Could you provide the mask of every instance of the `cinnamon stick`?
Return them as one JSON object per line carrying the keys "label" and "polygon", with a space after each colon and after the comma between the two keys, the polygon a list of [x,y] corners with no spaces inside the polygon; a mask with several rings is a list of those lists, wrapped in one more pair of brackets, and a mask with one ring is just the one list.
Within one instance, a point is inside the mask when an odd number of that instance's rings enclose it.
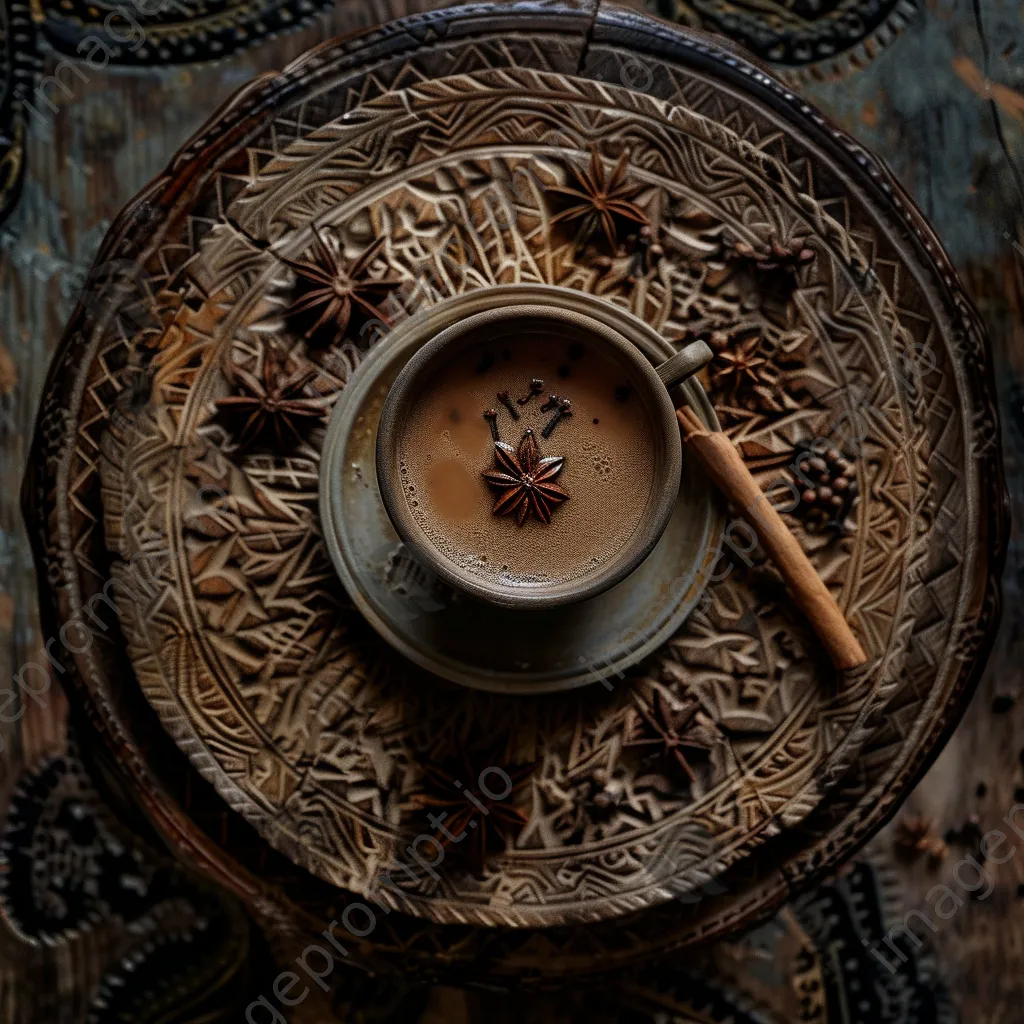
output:
{"label": "cinnamon stick", "polygon": [[772,559],[793,595],[795,602],[808,619],[838,669],[847,670],[863,665],[868,659],[837,603],[794,536],[759,487],[733,443],[723,433],[709,430],[691,409],[683,407],[676,410],[686,444],[697,455],[714,483],[739,510],[742,517],[754,530],[761,544]]}

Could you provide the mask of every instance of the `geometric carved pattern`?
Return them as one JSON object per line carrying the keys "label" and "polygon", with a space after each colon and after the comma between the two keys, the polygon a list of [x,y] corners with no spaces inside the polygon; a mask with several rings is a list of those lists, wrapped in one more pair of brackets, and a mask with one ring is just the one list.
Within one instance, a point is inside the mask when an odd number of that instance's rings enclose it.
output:
{"label": "geometric carved pattern", "polygon": [[[205,850],[213,871],[253,898],[261,888],[257,837],[225,848],[204,829],[202,807],[188,813],[153,745],[174,761],[168,732],[216,793],[272,847],[332,885],[362,891],[422,827],[410,808],[422,783],[418,767],[456,734],[495,737],[507,763],[535,762],[533,778],[516,796],[528,825],[482,880],[458,871],[403,882],[402,910],[436,921],[535,926],[630,915],[634,943],[610,952],[611,932],[592,927],[595,965],[729,929],[780,899],[787,881],[825,866],[868,836],[955,719],[992,629],[1005,524],[986,354],[975,320],[931,234],[873,162],[765,75],[697,38],[622,12],[595,12],[587,5],[527,4],[518,16],[485,4],[425,16],[314,52],[275,81],[254,84],[185,150],[111,233],[83,308],[69,329],[42,405],[28,501],[60,622],[81,616],[112,576],[135,590],[112,587],[129,658],[104,641],[75,658],[80,697],[140,797],[161,815],[172,843]],[[285,314],[295,283],[279,255],[302,259],[315,223],[354,255],[383,236],[379,275],[401,278],[400,299],[423,306],[486,284],[537,281],[590,291],[643,317],[668,339],[745,318],[760,330],[781,402],[736,402],[711,388],[724,426],[768,485],[802,445],[822,436],[853,457],[860,497],[844,532],[798,533],[873,657],[869,667],[838,685],[763,557],[729,552],[700,612],[627,679],[534,703],[442,687],[392,654],[345,604],[323,551],[315,510],[320,434],[315,430],[289,455],[235,455],[213,416],[213,398],[229,393],[232,365],[257,372],[269,343],[317,372],[313,387],[327,408],[365,352],[366,333],[316,350]],[[588,262],[547,228],[544,186],[565,182],[565,161],[592,148],[610,165],[621,151],[659,229],[663,255],[640,271],[631,253]],[[695,699],[722,741],[691,788],[645,766],[626,750],[638,727],[633,694]],[[728,239],[759,247],[800,238],[815,252],[781,311],[756,301],[728,266],[708,281],[707,266]],[[393,913],[380,946],[405,952],[422,926]],[[697,893],[716,875],[729,890],[681,918],[670,898]],[[506,956],[530,957],[527,926],[509,937]],[[499,224],[492,213],[518,180],[512,215]],[[308,904],[317,888],[295,876],[288,891]],[[462,962],[464,953],[417,951],[424,961]]]}
{"label": "geometric carved pattern", "polygon": [[[427,874],[408,884],[404,907],[445,921],[557,923],[572,912],[604,917],[669,897],[660,863],[674,863],[675,884],[693,886],[738,861],[779,827],[798,822],[823,794],[818,778],[849,753],[859,722],[898,678],[913,617],[913,590],[900,588],[915,563],[929,489],[920,433],[898,387],[884,377],[872,381],[874,417],[861,444],[864,502],[851,537],[822,544],[816,553],[823,575],[841,591],[880,665],[836,693],[828,669],[794,623],[737,571],[712,587],[710,609],[691,620],[642,674],[602,701],[591,688],[553,710],[544,699],[518,701],[515,734],[504,734],[505,702],[444,687],[391,656],[353,642],[355,611],[337,604],[314,510],[320,447],[315,437],[288,453],[234,457],[208,397],[230,389],[228,363],[259,375],[272,343],[318,374],[313,389],[328,403],[367,344],[353,324],[343,343],[313,351],[286,315],[295,284],[287,262],[302,258],[312,223],[350,252],[384,237],[380,275],[403,283],[420,308],[491,283],[543,283],[588,290],[641,316],[670,338],[736,321],[757,328],[774,351],[794,364],[785,388],[803,402],[782,414],[743,413],[731,429],[740,445],[784,454],[841,424],[868,367],[913,344],[881,288],[865,297],[849,276],[864,261],[852,240],[809,196],[765,189],[765,180],[785,178],[782,166],[709,118],[626,92],[543,73],[506,69],[432,81],[384,94],[294,141],[259,169],[191,260],[181,310],[154,347],[148,403],[111,430],[102,477],[110,500],[105,532],[122,566],[160,544],[185,553],[188,566],[162,568],[157,614],[127,598],[120,616],[143,691],[198,767],[276,846],[333,883],[361,891],[422,826],[398,814],[418,785],[417,765],[440,758],[450,734],[499,736],[510,763],[536,759],[524,833],[484,881],[447,871],[441,883]],[[557,139],[568,137],[629,152],[633,183],[661,214],[662,259],[636,281],[628,254],[591,266],[549,227],[543,193],[565,179]],[[637,686],[696,698],[725,735],[707,779],[687,795],[631,758]],[[809,238],[818,259],[802,277],[784,323],[741,307],[750,297],[742,282],[710,289],[702,256],[716,251],[724,234],[762,246],[774,239]],[[180,501],[190,482],[218,492],[198,511]],[[580,803],[615,800],[609,819]],[[507,182],[528,182],[509,203]]]}

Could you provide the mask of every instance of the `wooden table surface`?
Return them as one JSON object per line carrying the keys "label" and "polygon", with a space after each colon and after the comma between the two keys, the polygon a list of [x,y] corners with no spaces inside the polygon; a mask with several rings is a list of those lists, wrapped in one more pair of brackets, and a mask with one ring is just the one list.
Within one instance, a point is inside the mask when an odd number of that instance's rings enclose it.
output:
{"label": "wooden table surface", "polygon": [[[27,661],[43,661],[34,574],[18,501],[18,490],[37,403],[49,362],[91,259],[110,222],[127,200],[157,173],[213,109],[253,75],[282,65],[322,39],[388,14],[370,3],[340,8],[304,29],[214,65],[90,74],[44,123],[32,116],[26,179],[18,207],[0,232],[0,675],[7,678]],[[836,81],[806,81],[798,87],[835,121],[884,158],[920,205],[953,257],[986,322],[993,349],[1001,407],[1004,455],[1013,513],[1024,515],[1024,48],[1021,5],[1004,0],[929,0],[897,40],[865,69]],[[907,908],[926,908],[925,895],[937,884],[953,885],[953,869],[977,844],[978,834],[995,828],[1024,798],[1024,609],[1021,604],[1022,548],[1015,530],[1004,576],[1003,622],[986,673],[963,722],[879,842],[894,844],[902,820],[918,816],[931,822],[935,837],[948,837],[945,855],[899,860],[900,882]],[[1024,843],[1023,839],[1001,847],[1005,863],[984,865],[996,884],[986,899],[970,899],[930,937],[963,1022],[1005,1024],[1020,1020],[1024,998]],[[31,703],[18,724],[0,726],[0,808],[22,768],[64,747],[66,708],[56,686],[41,707]],[[0,1019],[13,1019],[11,968],[0,968]],[[442,1000],[445,1020],[457,1017],[461,1003]],[[0,936],[0,962],[7,960],[8,939]],[[1024,805],[1016,819],[1024,836]]]}

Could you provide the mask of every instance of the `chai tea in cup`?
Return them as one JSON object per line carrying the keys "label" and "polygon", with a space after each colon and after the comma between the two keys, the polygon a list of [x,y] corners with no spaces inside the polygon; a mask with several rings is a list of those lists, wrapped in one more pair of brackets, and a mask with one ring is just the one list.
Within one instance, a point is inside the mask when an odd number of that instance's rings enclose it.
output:
{"label": "chai tea in cup", "polygon": [[453,354],[426,379],[409,408],[399,440],[401,485],[413,516],[431,544],[471,575],[510,585],[569,583],[608,563],[627,545],[642,523],[654,488],[656,427],[626,365],[601,346],[548,328],[480,341]]}
{"label": "chai tea in cup", "polygon": [[396,530],[417,558],[453,586],[495,604],[525,609],[570,604],[605,591],[634,570],[650,552],[665,529],[678,495],[681,467],[681,441],[669,389],[704,364],[710,352],[685,350],[655,368],[640,349],[614,327],[570,308],[512,303],[497,305],[446,327],[413,355],[399,373],[384,403],[377,432],[376,467],[382,501]]}

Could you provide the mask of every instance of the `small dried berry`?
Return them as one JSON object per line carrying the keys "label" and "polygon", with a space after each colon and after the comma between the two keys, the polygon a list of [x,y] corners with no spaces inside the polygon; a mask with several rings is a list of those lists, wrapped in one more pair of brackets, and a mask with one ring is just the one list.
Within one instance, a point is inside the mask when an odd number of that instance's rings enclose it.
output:
{"label": "small dried berry", "polygon": [[840,529],[849,512],[857,492],[854,466],[834,448],[827,448],[822,452],[813,450],[807,445],[800,445],[791,468],[798,484],[802,486],[800,503],[795,511],[812,531],[823,531],[830,528]]}
{"label": "small dried berry", "polygon": [[764,246],[755,246],[741,240],[734,241],[727,248],[725,253],[726,259],[741,260],[751,263],[757,271],[771,271],[780,270],[793,275],[798,268],[814,261],[816,253],[806,245],[803,239],[795,239],[787,245],[776,241]]}

